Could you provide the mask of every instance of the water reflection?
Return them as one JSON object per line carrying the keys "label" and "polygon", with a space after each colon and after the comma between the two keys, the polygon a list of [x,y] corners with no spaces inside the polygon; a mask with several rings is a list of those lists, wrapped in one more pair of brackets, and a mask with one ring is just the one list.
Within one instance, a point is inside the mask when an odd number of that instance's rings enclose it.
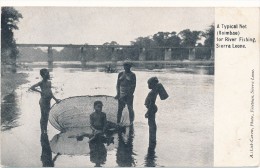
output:
{"label": "water reflection", "polygon": [[148,167],[156,167],[156,158],[157,158],[155,154],[156,142],[155,143],[151,143],[151,141],[150,141],[146,157],[145,158],[145,166]]}
{"label": "water reflection", "polygon": [[92,141],[89,143],[90,153],[90,161],[93,163],[95,163],[95,167],[101,167],[102,164],[105,164],[107,156],[107,150],[104,144],[101,140],[96,140],[98,141]]}
{"label": "water reflection", "polygon": [[58,153],[52,160],[52,153],[49,141],[48,136],[46,133],[42,133],[41,136],[41,140],[42,152],[41,156],[42,166],[45,167],[54,167],[54,163],[59,155],[61,154]]}
{"label": "water reflection", "polygon": [[[90,155],[90,162],[95,163],[95,167],[99,167],[106,163],[107,153],[107,151],[112,150],[117,146],[117,142],[114,143],[114,132],[107,133],[105,138],[103,136],[96,138],[96,139],[89,142],[89,139],[93,136],[90,131],[89,128],[79,128],[75,129],[72,129],[65,132],[61,133],[55,135],[50,142],[50,147],[52,152],[55,153],[65,155]],[[82,136],[82,135],[86,135],[87,136]]]}
{"label": "water reflection", "polygon": [[155,113],[152,114],[154,115],[150,115],[148,119],[149,131],[149,145],[146,157],[145,158],[145,166],[150,167],[155,167],[156,165],[155,160],[156,162],[155,158],[156,158],[155,154],[155,150],[157,141],[156,138],[156,134],[157,128],[155,120]]}
{"label": "water reflection", "polygon": [[133,148],[134,130],[133,126],[129,127],[128,127],[123,130],[121,130],[118,134],[118,146],[116,156],[116,161],[118,165],[118,166],[123,167],[128,167],[135,166],[134,158],[133,155],[134,155]]}
{"label": "water reflection", "polygon": [[[208,63],[202,63],[204,62],[197,63],[185,62],[187,63],[179,62],[178,61],[175,63],[145,63],[145,64],[140,62],[138,63],[134,63],[133,70],[144,71],[153,71],[158,72],[167,71],[171,71],[179,73],[195,74],[214,75],[214,62]],[[118,71],[122,71],[122,65],[117,65],[110,62],[103,62],[91,63],[81,66],[83,65],[79,62],[57,62],[57,61],[52,64],[48,66],[50,70],[54,68],[75,69],[79,70],[80,69],[84,71],[99,72],[108,72],[117,73]],[[46,67],[47,63],[41,62],[43,63],[26,63],[26,66],[31,67],[29,68],[38,67],[36,68],[43,67],[41,68]],[[114,70],[110,71],[107,71],[110,64],[110,66]]]}
{"label": "water reflection", "polygon": [[[91,150],[89,147],[89,140],[92,136],[92,130],[88,127],[84,128],[77,128],[69,130],[68,131],[57,134],[51,139],[50,144],[52,152],[57,153],[59,153],[65,155],[87,155],[89,154]],[[114,133],[109,133],[111,134],[107,134],[107,139],[104,141],[107,142],[107,147],[106,145],[107,150],[112,150],[117,146],[117,142],[114,143]]]}
{"label": "water reflection", "polygon": [[81,140],[77,140],[77,135],[79,135],[83,133],[81,132],[88,133],[88,130],[86,129],[75,129],[77,130],[73,130],[57,134],[51,139],[50,144],[52,152],[57,153],[59,153],[65,155],[85,155],[90,153],[90,151],[88,143],[88,138],[84,138]]}
{"label": "water reflection", "polygon": [[4,131],[9,130],[15,127],[19,126],[19,124],[17,122],[18,117],[19,119],[20,111],[17,105],[16,95],[13,91],[12,93],[4,97],[3,100],[4,100],[1,104],[1,126],[2,124],[1,130]]}

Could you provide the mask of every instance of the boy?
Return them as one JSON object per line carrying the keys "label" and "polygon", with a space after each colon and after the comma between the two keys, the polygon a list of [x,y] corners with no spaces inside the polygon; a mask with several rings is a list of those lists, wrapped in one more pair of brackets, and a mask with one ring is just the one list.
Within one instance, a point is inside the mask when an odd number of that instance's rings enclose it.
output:
{"label": "boy", "polygon": [[[93,142],[104,143],[106,142],[108,146],[111,143],[113,143],[114,138],[109,136],[111,136],[108,131],[111,131],[111,129],[107,129],[108,125],[107,119],[106,117],[106,113],[102,112],[103,103],[100,101],[95,101],[94,104],[94,112],[90,114],[90,126],[92,130],[92,135],[84,132],[79,135],[76,136],[76,137],[78,141],[82,141],[84,137],[88,137],[90,138],[88,142],[91,143]],[[72,137],[74,137],[73,135]]]}
{"label": "boy", "polygon": [[95,111],[91,114],[90,115],[90,121],[91,129],[93,130],[93,134],[94,136],[88,141],[90,142],[98,138],[98,140],[104,140],[105,138],[104,134],[106,130],[107,124],[107,122],[106,113],[102,112],[103,103],[100,101],[95,101],[94,104],[94,109]]}
{"label": "boy", "polygon": [[157,128],[155,120],[155,113],[156,113],[158,109],[155,103],[158,93],[156,87],[159,81],[158,80],[156,77],[153,77],[148,80],[148,88],[152,90],[149,92],[147,97],[145,101],[145,105],[147,109],[147,113],[145,114],[145,118],[148,118],[149,132],[149,141],[155,143],[156,143],[156,132]]}
{"label": "boy", "polygon": [[[50,77],[49,72],[47,69],[41,69],[40,72],[41,78],[42,76],[42,80],[29,88],[33,91],[39,92],[41,95],[40,101],[39,102],[41,110],[41,117],[40,122],[41,132],[43,133],[47,133],[47,127],[49,114],[50,108],[51,107],[50,104],[52,97],[58,104],[60,101],[60,100],[55,98],[52,92],[51,87],[51,82],[49,81]],[[40,87],[40,90],[36,89],[36,87]]]}
{"label": "boy", "polygon": [[155,144],[156,144],[156,132],[157,128],[155,118],[155,114],[158,110],[158,109],[155,103],[156,101],[157,95],[159,94],[161,100],[164,100],[168,98],[168,95],[162,84],[160,84],[157,77],[151,77],[148,81],[148,88],[151,89],[145,101],[145,105],[147,108],[147,113],[145,114],[145,118],[148,118],[149,132],[149,139],[150,145]]}

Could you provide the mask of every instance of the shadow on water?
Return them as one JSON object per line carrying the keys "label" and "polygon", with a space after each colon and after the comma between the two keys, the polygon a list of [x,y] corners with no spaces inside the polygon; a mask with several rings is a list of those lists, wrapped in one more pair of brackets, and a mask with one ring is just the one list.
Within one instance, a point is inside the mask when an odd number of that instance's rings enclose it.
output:
{"label": "shadow on water", "polygon": [[17,120],[19,117],[20,113],[20,109],[18,108],[17,101],[17,96],[14,91],[12,93],[8,95],[3,98],[3,102],[1,104],[1,130],[4,131],[9,130],[13,128],[18,127],[19,125],[17,121]]}
{"label": "shadow on water", "polygon": [[131,127],[127,127],[123,130],[118,133],[118,146],[116,156],[116,161],[118,165],[118,166],[123,167],[128,167],[135,166],[135,160],[133,156],[135,155],[133,151],[133,145],[134,133],[134,129],[132,125]]}
{"label": "shadow on water", "polygon": [[58,153],[53,159],[52,157],[52,153],[49,141],[48,135],[46,133],[42,133],[41,136],[41,142],[42,152],[41,156],[42,166],[45,167],[54,167],[54,163],[59,155],[61,154]]}

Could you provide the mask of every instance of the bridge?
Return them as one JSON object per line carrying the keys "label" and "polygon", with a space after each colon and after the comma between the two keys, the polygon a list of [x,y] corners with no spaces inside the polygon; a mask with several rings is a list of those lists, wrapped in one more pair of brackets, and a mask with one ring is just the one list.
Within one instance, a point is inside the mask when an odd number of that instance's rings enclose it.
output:
{"label": "bridge", "polygon": [[[167,63],[169,64],[174,62],[176,63],[181,62],[172,60],[172,53],[174,49],[187,49],[188,51],[188,60],[193,61],[195,61],[196,57],[196,51],[200,48],[205,48],[210,49],[210,59],[204,62],[210,63],[214,63],[214,48],[202,47],[171,47],[167,46],[163,47],[162,46],[154,47],[142,47],[131,45],[96,45],[76,44],[17,44],[18,47],[46,47],[49,49],[47,50],[48,64],[51,68],[52,67],[54,59],[53,58],[53,48],[56,47],[80,48],[80,53],[81,63],[83,66],[86,65],[86,56],[85,52],[87,48],[93,48],[97,50],[102,48],[111,49],[111,53],[112,61],[118,61],[116,57],[117,53],[118,50],[135,48],[138,47],[139,49],[138,61],[133,61],[136,62],[146,62]],[[148,50],[152,50],[150,49],[157,49],[164,50],[164,59],[160,61],[147,61],[146,54],[144,53]]]}

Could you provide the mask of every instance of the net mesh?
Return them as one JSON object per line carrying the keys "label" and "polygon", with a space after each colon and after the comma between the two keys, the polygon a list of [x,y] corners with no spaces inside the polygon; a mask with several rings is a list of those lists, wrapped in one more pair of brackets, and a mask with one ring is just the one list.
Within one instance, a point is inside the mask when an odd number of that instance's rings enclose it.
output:
{"label": "net mesh", "polygon": [[[94,102],[99,100],[103,102],[103,107],[102,111],[106,113],[107,119],[109,121],[115,124],[117,119],[118,101],[111,96],[102,95],[98,95],[96,96],[80,96],[67,98],[63,100],[59,103],[58,104],[54,104],[50,111],[49,118],[49,120],[52,125],[52,126],[61,131],[65,131],[72,128],[80,128],[89,127],[90,125],[90,115],[94,110]],[[124,113],[127,108],[125,108],[123,112]]]}

